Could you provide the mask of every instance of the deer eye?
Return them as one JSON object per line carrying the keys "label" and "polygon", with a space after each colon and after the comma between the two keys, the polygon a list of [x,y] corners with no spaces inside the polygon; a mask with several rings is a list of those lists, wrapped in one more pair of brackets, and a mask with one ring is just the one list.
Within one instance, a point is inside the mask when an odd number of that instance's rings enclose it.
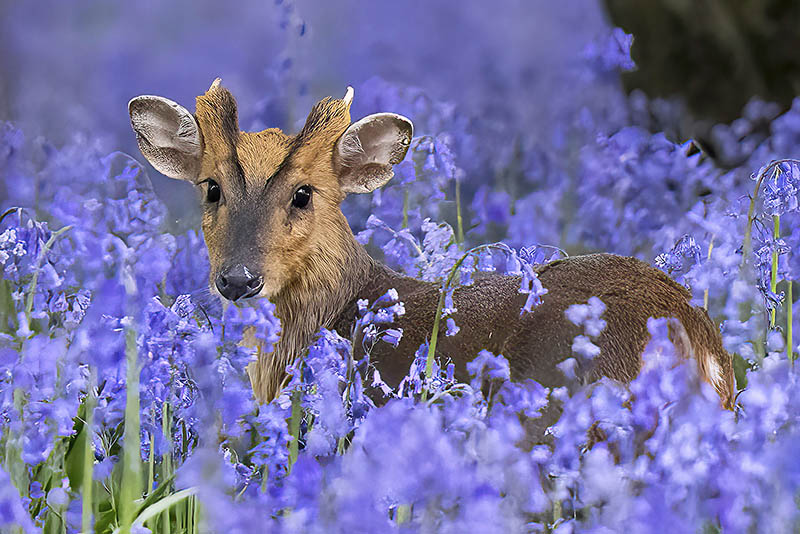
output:
{"label": "deer eye", "polygon": [[307,185],[303,185],[296,190],[293,196],[292,201],[292,206],[299,208],[305,208],[308,204],[311,198],[312,191],[311,187]]}
{"label": "deer eye", "polygon": [[220,201],[221,195],[221,189],[218,183],[213,180],[209,179],[208,184],[206,196],[206,201],[210,203],[216,203]]}

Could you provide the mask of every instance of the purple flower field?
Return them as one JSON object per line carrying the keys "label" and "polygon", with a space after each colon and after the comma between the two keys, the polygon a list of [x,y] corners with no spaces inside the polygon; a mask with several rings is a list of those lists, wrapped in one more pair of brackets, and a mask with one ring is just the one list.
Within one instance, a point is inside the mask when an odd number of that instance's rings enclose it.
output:
{"label": "purple flower field", "polygon": [[[609,24],[596,1],[556,4],[452,2],[438,5],[343,2],[339,11],[323,1],[244,2],[236,15],[207,1],[115,6],[92,0],[77,7],[49,1],[1,6],[0,40],[13,58],[0,65],[15,79],[0,90],[0,184],[0,532],[305,533],[362,532],[528,533],[795,532],[800,528],[800,412],[792,400],[799,398],[792,285],[800,261],[800,99],[787,112],[753,99],[736,122],[713,127],[720,159],[709,157],[690,142],[651,132],[653,112],[680,114],[670,103],[622,90],[621,73],[633,69],[634,38]],[[661,269],[692,291],[694,305],[704,306],[734,356],[738,393],[735,411],[723,410],[714,389],[699,378],[693,361],[682,361],[667,336],[668,321],[652,319],[642,372],[632,383],[570,381],[567,387],[548,390],[532,380],[511,382],[506,358],[483,351],[470,365],[470,383],[458,383],[447,361],[427,365],[428,345],[419,348],[403,382],[394,390],[354,358],[350,332],[322,331],[304,357],[291,365],[284,393],[269,405],[256,403],[245,369],[258,352],[239,343],[250,327],[268,354],[282,327],[267,299],[227,308],[208,289],[208,260],[191,187],[166,179],[144,163],[129,125],[126,103],[138,94],[162,94],[190,108],[217,75],[238,96],[243,130],[277,127],[295,133],[315,101],[354,86],[353,118],[384,111],[406,115],[416,126],[410,150],[385,188],[344,201],[349,224],[370,253],[404,274],[441,283],[448,335],[460,329],[452,318],[452,285],[469,284],[477,272],[522,274],[531,309],[542,295],[531,267],[567,255],[604,251],[637,257]],[[361,302],[354,338],[365,346],[399,342],[391,321],[405,310],[392,291],[374,303]],[[592,342],[604,328],[602,301],[594,299],[569,309],[566,318],[582,328],[562,369],[567,377],[599,350]],[[525,419],[537,419],[547,403],[561,403],[562,415],[546,432],[547,443],[524,448]],[[767,136],[749,134],[756,123],[769,123]]]}

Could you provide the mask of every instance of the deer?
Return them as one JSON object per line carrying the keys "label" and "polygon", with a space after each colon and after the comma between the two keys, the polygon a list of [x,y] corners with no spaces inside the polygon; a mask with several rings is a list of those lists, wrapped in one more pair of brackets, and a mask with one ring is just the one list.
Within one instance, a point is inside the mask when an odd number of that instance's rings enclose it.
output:
{"label": "deer", "polygon": [[[372,347],[370,359],[388,385],[395,387],[407,373],[416,349],[431,336],[442,285],[404,276],[374,258],[358,243],[340,206],[346,195],[369,193],[386,184],[393,176],[393,167],[404,159],[413,137],[413,124],[405,116],[380,112],[351,123],[350,109],[355,91],[349,86],[343,99],[328,97],[314,104],[300,132],[291,136],[274,127],[257,132],[239,131],[237,102],[218,77],[204,94],[197,97],[195,114],[175,102],[160,96],[140,95],[129,102],[130,121],[142,154],[161,174],[193,184],[202,196],[202,229],[209,254],[211,291],[228,301],[269,298],[281,323],[281,335],[271,354],[262,354],[247,369],[256,399],[267,403],[279,395],[287,364],[302,356],[322,327],[350,336],[358,315],[358,300],[373,301],[394,288],[406,311],[394,324],[403,331],[398,346],[381,342]],[[596,341],[600,351],[582,377],[587,381],[606,377],[626,384],[635,378],[643,365],[641,356],[649,339],[647,318],[670,318],[670,337],[685,358],[695,358],[700,377],[714,388],[724,408],[732,409],[735,387],[732,357],[723,347],[720,331],[704,309],[691,304],[691,292],[657,269],[635,258],[602,253],[569,257],[536,266],[535,273],[547,292],[530,312],[520,313],[527,295],[520,293],[520,277],[500,274],[483,276],[454,292],[454,319],[460,330],[455,336],[440,335],[435,355],[454,363],[456,379],[467,381],[467,363],[483,349],[507,358],[512,380],[532,379],[549,388],[564,386],[566,378],[558,365],[570,355],[573,338],[583,332],[564,317],[568,307],[597,296],[606,306],[603,317],[607,325]]]}

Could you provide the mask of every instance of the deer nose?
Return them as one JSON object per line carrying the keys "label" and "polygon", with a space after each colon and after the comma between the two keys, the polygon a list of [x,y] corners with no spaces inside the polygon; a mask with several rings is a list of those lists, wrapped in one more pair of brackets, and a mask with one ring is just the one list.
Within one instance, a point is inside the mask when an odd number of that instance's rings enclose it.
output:
{"label": "deer nose", "polygon": [[263,278],[259,275],[251,273],[243,264],[238,264],[224,269],[218,276],[215,283],[222,296],[232,301],[242,298],[249,298],[259,293],[263,286]]}

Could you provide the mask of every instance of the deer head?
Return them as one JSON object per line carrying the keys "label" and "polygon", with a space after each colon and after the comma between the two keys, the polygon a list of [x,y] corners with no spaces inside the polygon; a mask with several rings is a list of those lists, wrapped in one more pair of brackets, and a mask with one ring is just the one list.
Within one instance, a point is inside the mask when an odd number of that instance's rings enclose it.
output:
{"label": "deer head", "polygon": [[229,301],[258,296],[273,298],[295,285],[314,286],[334,284],[347,267],[354,239],[339,206],[348,193],[368,193],[383,185],[393,176],[392,165],[403,161],[412,137],[412,122],[398,114],[384,113],[371,115],[351,124],[350,109],[354,90],[349,87],[343,99],[326,98],[314,105],[301,131],[292,137],[275,128],[251,133],[239,131],[236,100],[217,78],[206,93],[197,98],[195,115],[171,100],[156,96],[138,96],[129,102],[129,113],[141,152],[158,171],[170,177],[191,182],[202,192],[203,230],[210,257],[210,287]]}

